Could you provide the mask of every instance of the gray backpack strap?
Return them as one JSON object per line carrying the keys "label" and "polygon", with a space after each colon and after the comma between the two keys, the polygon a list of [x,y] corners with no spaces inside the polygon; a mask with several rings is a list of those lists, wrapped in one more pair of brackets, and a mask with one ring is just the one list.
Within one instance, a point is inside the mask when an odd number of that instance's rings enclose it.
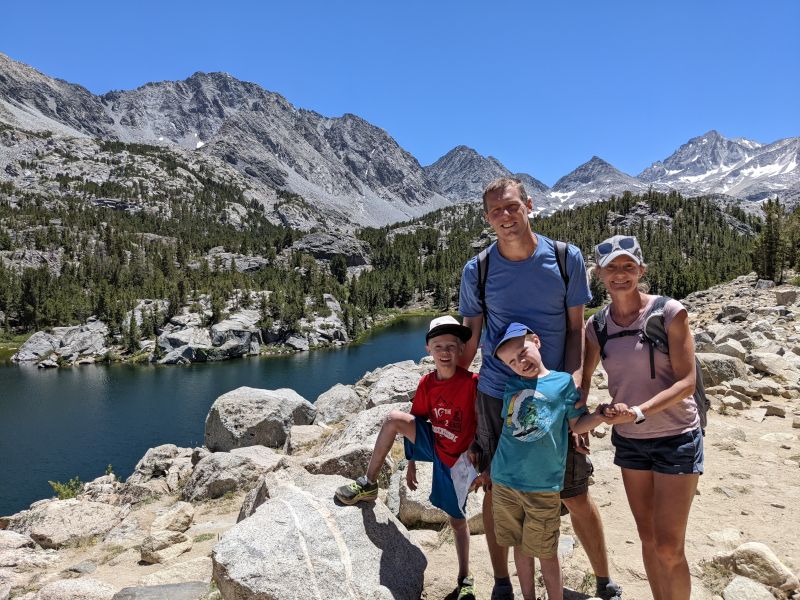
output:
{"label": "gray backpack strap", "polygon": [[486,282],[488,274],[489,254],[491,246],[483,249],[477,256],[477,273],[478,277],[477,281],[478,287],[478,295],[482,310],[483,316],[483,326],[488,328],[488,310],[486,302]]}
{"label": "gray backpack strap", "polygon": [[608,304],[595,313],[592,319],[593,328],[600,348],[601,358],[606,359],[605,346],[608,339],[607,326],[607,322]]}
{"label": "gray backpack strap", "polygon": [[[554,241],[554,248],[556,259],[560,274],[565,286],[565,295],[568,290],[569,280],[569,276],[566,269],[567,260],[568,244],[562,241]],[[565,307],[566,305],[566,299],[565,301]]]}

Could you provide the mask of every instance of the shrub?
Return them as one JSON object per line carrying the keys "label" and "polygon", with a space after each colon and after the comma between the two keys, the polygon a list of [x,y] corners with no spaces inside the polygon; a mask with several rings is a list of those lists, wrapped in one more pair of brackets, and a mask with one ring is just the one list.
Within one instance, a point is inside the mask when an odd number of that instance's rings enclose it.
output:
{"label": "shrub", "polygon": [[77,475],[65,483],[63,483],[56,481],[48,481],[48,483],[54,491],[59,499],[63,500],[76,497],[81,491],[84,485]]}

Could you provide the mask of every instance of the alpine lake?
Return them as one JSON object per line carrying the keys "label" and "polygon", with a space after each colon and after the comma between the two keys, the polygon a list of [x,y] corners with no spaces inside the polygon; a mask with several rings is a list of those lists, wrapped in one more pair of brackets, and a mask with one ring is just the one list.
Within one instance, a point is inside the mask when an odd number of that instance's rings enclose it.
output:
{"label": "alpine lake", "polygon": [[198,363],[186,366],[138,366],[123,364],[81,366],[55,369],[42,369],[29,365],[0,364],[0,515],[9,515],[27,508],[34,501],[55,495],[47,481],[65,482],[76,476],[87,482],[103,474],[109,464],[119,478],[127,478],[148,448],[168,443],[187,448],[203,445],[205,417],[217,396],[242,386],[268,389],[291,388],[311,402],[336,383],[353,384],[369,371],[387,364],[409,359],[417,361],[425,355],[424,337],[431,317],[406,317],[366,335],[358,344],[273,357],[251,357],[215,363]]}

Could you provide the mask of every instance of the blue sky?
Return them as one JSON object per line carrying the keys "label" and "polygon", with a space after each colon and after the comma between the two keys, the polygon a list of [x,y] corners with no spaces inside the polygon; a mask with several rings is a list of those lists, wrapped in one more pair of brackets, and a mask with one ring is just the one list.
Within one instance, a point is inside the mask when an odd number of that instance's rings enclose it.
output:
{"label": "blue sky", "polygon": [[130,2],[27,2],[6,3],[0,23],[0,51],[53,76],[79,83],[96,93],[139,86],[149,81],[183,79],[197,71],[224,71],[284,95],[293,104],[331,116],[352,112],[383,128],[425,166],[460,143],[496,157],[513,171],[526,171],[549,185],[596,154],[633,176],[689,139],[714,128],[727,137],[745,137],[765,143],[800,134],[800,2],[718,0],[525,2],[419,1],[216,2],[171,0]]}

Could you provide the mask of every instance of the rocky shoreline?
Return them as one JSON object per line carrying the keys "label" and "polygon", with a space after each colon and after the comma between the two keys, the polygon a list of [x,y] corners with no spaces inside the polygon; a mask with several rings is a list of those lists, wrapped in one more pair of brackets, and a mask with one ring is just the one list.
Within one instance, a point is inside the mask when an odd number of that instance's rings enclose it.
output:
{"label": "rocky shoreline", "polygon": [[[409,409],[419,377],[432,368],[430,360],[391,364],[366,374],[355,385],[336,385],[311,403],[292,390],[237,389],[218,397],[207,416],[203,448],[181,448],[168,444],[149,449],[126,482],[107,474],[84,485],[75,498],[40,500],[25,511],[0,519],[0,600],[98,599],[328,598],[443,598],[454,589],[455,555],[443,514],[428,504],[429,470],[418,466],[419,489],[413,492],[405,486],[403,453],[399,442],[383,467],[379,500],[367,506],[342,506],[333,501],[333,489],[365,470],[378,429],[390,409]],[[690,519],[686,542],[696,600],[748,600],[800,598],[799,563],[791,516],[800,501],[800,320],[800,289],[791,285],[762,290],[754,276],[740,279],[685,298],[712,407],[706,438],[707,466]],[[649,597],[635,533],[605,427],[599,427],[591,444],[596,477],[592,492],[604,516],[613,571],[625,587],[626,598]],[[565,518],[560,549],[564,559],[566,599],[590,598],[591,569]],[[482,534],[480,495],[471,497],[468,508],[472,538],[472,563],[481,599],[489,597],[491,574]],[[608,400],[604,374],[596,372],[590,403]]]}
{"label": "rocky shoreline", "polygon": [[[247,356],[271,355],[300,352],[315,348],[343,346],[360,341],[348,335],[341,306],[334,296],[324,293],[323,300],[327,309],[325,315],[317,313],[300,320],[298,331],[289,331],[279,321],[266,328],[260,327],[261,314],[258,310],[241,308],[241,292],[226,307],[226,317],[218,323],[207,325],[211,312],[209,299],[201,295],[194,310],[187,307],[156,330],[155,339],[138,340],[138,352],[126,350],[122,335],[112,336],[106,323],[91,316],[83,325],[53,328],[47,331],[37,331],[24,342],[11,357],[13,363],[35,365],[41,368],[53,368],[111,362],[124,362],[168,365],[218,361]],[[147,315],[167,310],[168,302],[163,300],[142,300],[126,316],[123,328],[130,328],[130,319],[135,319],[140,329]],[[367,319],[367,333],[394,321],[396,314]],[[251,293],[253,303],[258,294]],[[401,313],[400,318],[408,315]]]}

